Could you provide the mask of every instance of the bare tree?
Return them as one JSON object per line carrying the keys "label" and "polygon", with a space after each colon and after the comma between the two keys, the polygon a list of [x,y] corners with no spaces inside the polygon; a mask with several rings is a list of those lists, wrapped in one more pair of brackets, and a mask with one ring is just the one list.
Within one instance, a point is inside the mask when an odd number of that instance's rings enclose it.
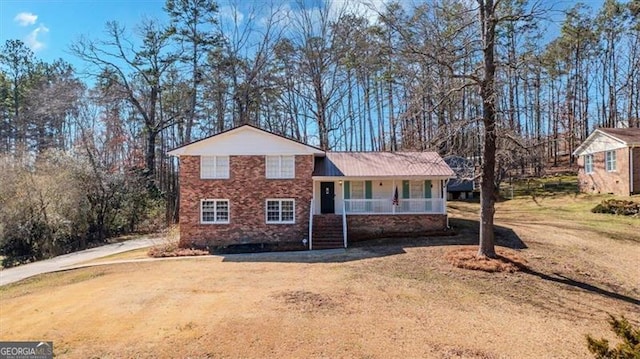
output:
{"label": "bare tree", "polygon": [[142,120],[146,140],[145,157],[145,172],[149,179],[153,180],[156,165],[155,152],[158,133],[172,122],[174,118],[162,118],[159,105],[162,91],[163,75],[177,59],[177,55],[169,50],[169,40],[162,28],[156,21],[149,20],[142,22],[136,33],[142,43],[137,47],[125,31],[124,27],[115,22],[107,22],[106,27],[106,40],[90,40],[82,38],[71,45],[71,52],[83,60],[93,65],[96,71],[90,73],[97,78],[102,78],[106,75],[105,81],[106,88],[127,101],[133,106]]}

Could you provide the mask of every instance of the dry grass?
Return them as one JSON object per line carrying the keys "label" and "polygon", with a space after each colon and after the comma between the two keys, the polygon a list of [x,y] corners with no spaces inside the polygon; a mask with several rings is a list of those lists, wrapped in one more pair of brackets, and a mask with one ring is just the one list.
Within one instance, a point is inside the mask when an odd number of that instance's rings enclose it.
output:
{"label": "dry grass", "polygon": [[477,255],[478,247],[466,247],[453,250],[446,254],[445,259],[458,268],[473,270],[478,270],[486,272],[507,272],[512,273],[526,269],[526,261],[513,251],[501,248],[496,249],[497,258],[494,259]]}
{"label": "dry grass", "polygon": [[[626,316],[634,325],[640,323],[640,240],[635,226],[626,226],[625,218],[610,216],[601,223],[582,225],[583,217],[598,216],[588,211],[603,198],[563,197],[534,201],[523,198],[498,204],[497,218],[499,242],[520,240],[528,247],[515,253],[527,264],[528,270],[512,273],[492,273],[454,268],[445,258],[453,246],[471,241],[477,231],[477,204],[457,203],[452,210],[452,222],[461,233],[458,237],[415,239],[372,247],[351,248],[345,253],[326,254],[320,259],[301,253],[296,255],[270,254],[216,256],[103,266],[44,275],[0,288],[0,340],[53,340],[57,358],[170,358],[175,357],[226,358],[588,358],[585,334],[613,339],[607,323],[608,313]],[[562,212],[563,202],[571,209]]]}
{"label": "dry grass", "polygon": [[169,257],[198,256],[211,254],[208,251],[196,249],[186,248],[180,248],[177,243],[171,243],[167,244],[157,245],[148,249],[147,254],[150,257],[156,258]]}

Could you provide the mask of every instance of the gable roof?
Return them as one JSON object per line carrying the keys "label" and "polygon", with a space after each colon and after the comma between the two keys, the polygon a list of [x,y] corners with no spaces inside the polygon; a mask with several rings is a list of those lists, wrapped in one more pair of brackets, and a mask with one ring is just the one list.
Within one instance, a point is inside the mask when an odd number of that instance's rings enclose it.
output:
{"label": "gable roof", "polygon": [[633,146],[640,146],[640,128],[598,128],[587,137],[573,153],[574,156],[576,156],[609,150]]}
{"label": "gable roof", "polygon": [[313,176],[324,177],[396,177],[400,176],[409,177],[434,177],[451,178],[455,177],[454,172],[437,153],[433,152],[327,152],[325,158],[317,158]]}
{"label": "gable roof", "polygon": [[324,155],[325,151],[321,149],[287,137],[267,131],[249,124],[245,124],[213,135],[170,150],[168,154],[173,156],[190,155],[258,155],[281,154],[305,154]]}
{"label": "gable roof", "polygon": [[600,131],[623,142],[628,145],[640,145],[640,128],[600,128],[595,131]]}

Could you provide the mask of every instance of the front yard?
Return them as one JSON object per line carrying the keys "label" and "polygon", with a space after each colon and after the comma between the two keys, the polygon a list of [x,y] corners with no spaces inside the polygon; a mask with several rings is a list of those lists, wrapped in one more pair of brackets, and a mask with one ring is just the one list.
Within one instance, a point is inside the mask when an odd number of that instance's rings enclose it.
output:
{"label": "front yard", "polygon": [[58,357],[194,357],[233,358],[237,357],[474,358],[512,358],[587,357],[585,334],[614,339],[606,324],[607,313],[626,316],[637,326],[640,322],[640,219],[589,213],[602,197],[564,195],[545,197],[523,197],[497,204],[498,239],[502,244],[521,249],[519,255],[528,261],[529,272],[491,274],[454,268],[443,258],[448,251],[473,242],[477,228],[477,203],[450,203],[451,223],[459,232],[458,237],[380,242],[348,249],[347,253],[329,252],[317,256],[301,253],[234,255],[109,265],[40,276],[0,288],[0,340],[52,340]]}

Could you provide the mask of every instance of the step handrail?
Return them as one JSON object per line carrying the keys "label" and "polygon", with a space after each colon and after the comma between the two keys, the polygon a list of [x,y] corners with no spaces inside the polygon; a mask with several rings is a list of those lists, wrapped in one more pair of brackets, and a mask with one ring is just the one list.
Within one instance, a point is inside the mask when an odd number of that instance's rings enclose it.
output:
{"label": "step handrail", "polygon": [[347,228],[346,211],[346,207],[344,199],[342,202],[342,220],[343,236],[344,248],[347,248]]}
{"label": "step handrail", "polygon": [[312,250],[313,245],[312,244],[313,223],[313,215],[314,209],[313,211],[314,203],[313,197],[310,202],[309,227],[309,250]]}

